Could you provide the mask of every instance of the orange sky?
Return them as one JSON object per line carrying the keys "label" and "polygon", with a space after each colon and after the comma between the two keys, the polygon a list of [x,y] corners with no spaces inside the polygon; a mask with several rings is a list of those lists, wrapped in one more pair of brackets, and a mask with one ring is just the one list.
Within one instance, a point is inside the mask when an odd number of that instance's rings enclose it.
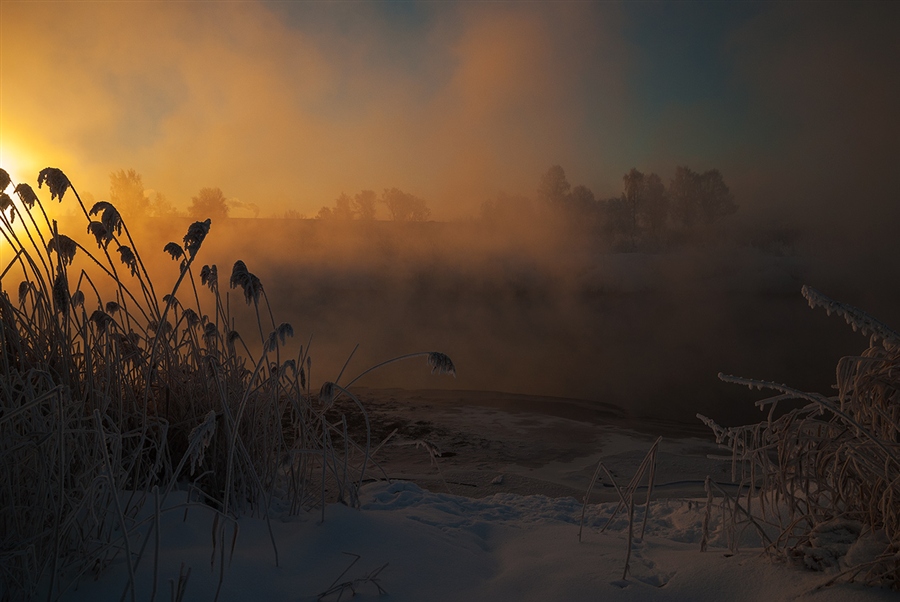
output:
{"label": "orange sky", "polygon": [[30,180],[45,163],[63,168],[77,186],[103,199],[111,170],[134,167],[147,187],[162,191],[181,207],[202,186],[220,186],[227,196],[258,204],[264,213],[289,206],[311,214],[342,192],[398,186],[431,200],[438,217],[471,212],[499,189],[530,194],[541,171],[565,157],[588,109],[583,100],[569,97],[580,78],[604,82],[602,97],[592,99],[590,109],[613,112],[622,104],[622,64],[615,60],[622,43],[610,18],[610,31],[581,25],[584,9],[577,4],[553,11],[496,9],[488,5],[453,11],[405,41],[390,40],[390,25],[375,18],[346,32],[309,30],[293,27],[261,3],[2,3],[2,145],[4,162]]}
{"label": "orange sky", "polygon": [[311,216],[343,192],[398,187],[430,201],[434,220],[470,215],[498,192],[533,195],[539,176],[552,164],[563,164],[572,184],[588,184],[600,198],[619,193],[622,175],[634,166],[669,178],[676,165],[721,169],[745,211],[764,206],[801,213],[821,206],[823,193],[841,199],[892,166],[897,154],[897,11],[885,3],[827,4],[556,3],[228,2],[24,2],[0,0],[0,164],[18,178],[33,182],[38,170],[49,165],[62,168],[79,189],[105,199],[112,170],[135,168],[146,185],[184,209],[201,187],[220,186],[228,197],[259,206],[264,216],[291,208]]}

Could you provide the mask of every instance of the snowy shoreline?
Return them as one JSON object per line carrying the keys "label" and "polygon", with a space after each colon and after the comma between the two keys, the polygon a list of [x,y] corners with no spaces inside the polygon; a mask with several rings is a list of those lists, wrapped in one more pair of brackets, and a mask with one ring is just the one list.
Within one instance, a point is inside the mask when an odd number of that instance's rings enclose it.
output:
{"label": "snowy shoreline", "polygon": [[[608,417],[615,425],[587,422],[534,412],[539,407],[502,409],[505,401],[480,394],[449,400],[453,392],[362,391],[375,430],[405,423],[407,436],[394,435],[374,458],[390,479],[366,483],[360,490],[360,509],[329,503],[323,524],[318,510],[293,517],[273,505],[270,515],[272,533],[263,517],[240,517],[232,558],[227,564],[218,600],[347,600],[355,590],[354,600],[433,601],[474,600],[787,600],[797,598],[828,601],[896,599],[896,592],[845,584],[814,590],[835,574],[785,566],[764,557],[751,529],[746,531],[737,553],[732,553],[719,509],[710,514],[708,549],[700,552],[706,506],[701,475],[712,473],[725,482],[728,462],[705,458],[716,446],[689,429],[689,437],[664,437],[659,451],[655,493],[644,537],[633,540],[627,579],[623,579],[628,541],[628,514],[621,512],[601,531],[616,509],[614,489],[594,490],[586,512],[583,542],[577,540],[584,492],[595,463],[602,458],[618,480],[628,480],[650,446],[652,425],[643,420],[642,432],[627,428],[628,416]],[[190,567],[183,600],[214,600],[219,581],[219,561],[211,540],[214,512],[198,503],[184,510],[185,492],[173,492],[161,514],[157,574],[157,599],[168,599],[180,572]],[[118,600],[130,579],[121,555],[96,578],[86,574],[64,600]],[[154,576],[153,550],[134,573],[138,600],[149,600]],[[412,444],[415,433],[441,447],[445,454],[433,464],[427,451]],[[139,513],[152,518],[153,497]],[[229,554],[233,527],[228,526],[226,547]],[[636,523],[643,519],[643,506],[636,506]]]}

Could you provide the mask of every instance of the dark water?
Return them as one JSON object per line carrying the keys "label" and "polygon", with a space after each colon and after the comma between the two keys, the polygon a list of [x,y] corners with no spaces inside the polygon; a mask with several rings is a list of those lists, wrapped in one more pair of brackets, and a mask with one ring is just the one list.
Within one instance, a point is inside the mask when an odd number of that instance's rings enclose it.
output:
{"label": "dark water", "polygon": [[[386,367],[359,382],[368,387],[437,388],[483,390],[584,399],[617,404],[638,415],[693,422],[698,411],[730,424],[762,417],[752,404],[765,394],[718,381],[719,372],[787,383],[798,388],[829,393],[837,358],[863,350],[869,341],[820,309],[811,310],[799,292],[804,282],[849,295],[849,302],[873,301],[893,319],[892,286],[865,280],[859,266],[801,254],[781,256],[753,247],[725,242],[661,254],[608,253],[580,241],[487,231],[476,223],[399,225],[390,223],[334,225],[302,220],[230,220],[214,225],[197,263],[217,263],[224,291],[235,259],[242,259],[262,280],[277,323],[290,322],[295,329],[294,349],[312,337],[313,385],[335,378],[356,345],[360,344],[342,382],[380,361],[411,352],[439,350],[453,357],[459,377],[433,376],[423,358]],[[188,222],[154,222],[136,229],[147,262],[154,252],[159,259],[150,272],[160,274],[160,292],[174,280],[177,266],[161,253],[163,243],[181,238]],[[231,291],[230,302],[240,332],[251,343],[259,338],[252,309],[246,306],[239,291]],[[265,335],[272,328],[265,318]]]}

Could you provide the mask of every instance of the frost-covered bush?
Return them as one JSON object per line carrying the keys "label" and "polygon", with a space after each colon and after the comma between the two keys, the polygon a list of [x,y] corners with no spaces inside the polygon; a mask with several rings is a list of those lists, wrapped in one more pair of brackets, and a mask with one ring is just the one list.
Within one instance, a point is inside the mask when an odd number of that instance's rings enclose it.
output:
{"label": "frost-covered bush", "polygon": [[[713,429],[718,442],[732,449],[734,480],[741,485],[746,504],[778,529],[768,551],[816,570],[828,569],[837,573],[831,582],[842,579],[900,589],[900,334],[858,309],[832,300],[808,286],[802,290],[811,307],[820,306],[844,318],[854,329],[870,335],[870,347],[858,356],[842,357],[837,366],[837,394],[832,396],[798,391],[785,385],[719,374],[722,380],[778,393],[756,404],[769,412],[767,419],[757,424],[724,429],[706,416],[697,416]],[[786,412],[778,405],[792,400],[803,404]]]}

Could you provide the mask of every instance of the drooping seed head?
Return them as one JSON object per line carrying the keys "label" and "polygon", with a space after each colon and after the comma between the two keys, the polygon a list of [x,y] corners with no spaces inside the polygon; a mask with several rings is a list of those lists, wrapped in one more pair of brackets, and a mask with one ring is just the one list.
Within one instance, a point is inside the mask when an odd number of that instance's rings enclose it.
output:
{"label": "drooping seed head", "polygon": [[74,307],[83,307],[85,297],[84,292],[80,290],[76,290],[71,296],[71,305]]}
{"label": "drooping seed head", "polygon": [[211,221],[208,217],[204,222],[199,221],[192,223],[183,239],[185,249],[191,258],[195,256],[210,229]]}
{"label": "drooping seed head", "polygon": [[67,279],[65,273],[60,271],[55,278],[52,291],[53,295],[53,300],[56,310],[64,315],[68,315],[70,300]]}
{"label": "drooping seed head", "polygon": [[59,202],[61,202],[65,193],[71,184],[67,177],[60,169],[48,167],[40,171],[38,178],[38,187],[41,188],[45,182],[51,192],[51,200],[59,199]]}
{"label": "drooping seed head", "polygon": [[177,260],[182,258],[184,256],[184,252],[181,246],[174,242],[170,242],[165,245],[163,250],[170,255],[173,260]]}
{"label": "drooping seed head", "polygon": [[212,266],[208,265],[203,266],[200,273],[201,279],[201,283],[208,286],[210,290],[214,292],[215,288],[217,285],[217,267],[214,263]]}
{"label": "drooping seed head", "polygon": [[11,182],[11,178],[7,172],[0,167],[0,191],[4,191],[8,187]]}
{"label": "drooping seed head", "polygon": [[33,285],[28,281],[22,281],[19,285],[18,290],[18,294],[19,304],[24,303],[24,301],[27,296],[28,291],[31,290]]}
{"label": "drooping seed head", "polygon": [[98,247],[102,249],[106,248],[112,240],[112,234],[105,226],[102,222],[96,221],[91,221],[87,227],[87,232],[95,237]]}
{"label": "drooping seed head", "polygon": [[451,359],[445,354],[438,352],[431,352],[428,356],[428,363],[432,368],[432,374],[450,374],[455,378],[457,376],[455,367]]}
{"label": "drooping seed head", "polygon": [[120,310],[120,305],[114,301],[110,301],[105,304],[105,309],[108,314],[113,315]]}
{"label": "drooping seed head", "polygon": [[334,383],[329,381],[322,384],[319,394],[319,400],[325,407],[329,407],[333,404],[335,395],[334,390]]}
{"label": "drooping seed head", "polygon": [[200,321],[200,318],[194,310],[190,308],[186,308],[183,315],[186,321],[190,327],[194,327],[198,325]]}
{"label": "drooping seed head", "polygon": [[114,323],[114,319],[110,315],[103,311],[98,309],[93,312],[89,319],[95,326],[98,332],[103,333],[107,331],[110,324]]}
{"label": "drooping seed head", "polygon": [[136,275],[138,271],[138,266],[136,258],[130,247],[122,245],[118,249],[122,263],[129,268],[132,276]]}
{"label": "drooping seed head", "polygon": [[286,344],[286,337],[294,337],[294,332],[291,324],[287,323],[282,323],[275,331],[280,339],[282,344]]}
{"label": "drooping seed head", "polygon": [[235,330],[232,330],[227,333],[226,339],[226,343],[230,351],[234,352],[235,341],[240,338],[239,332]]}
{"label": "drooping seed head", "polygon": [[35,192],[33,190],[27,183],[21,183],[16,186],[14,190],[24,205],[25,205],[30,209],[37,203],[38,199]]}
{"label": "drooping seed head", "polygon": [[60,234],[55,234],[47,244],[48,251],[54,251],[58,253],[61,262],[65,265],[71,265],[77,249],[76,243],[68,236]]}
{"label": "drooping seed head", "polygon": [[252,302],[257,304],[262,290],[262,284],[258,277],[248,271],[244,262],[239,260],[234,263],[230,284],[231,288],[241,287],[245,296],[245,300],[248,305]]}
{"label": "drooping seed head", "polygon": [[[14,206],[11,198],[8,194],[4,192],[0,192],[0,212],[5,211],[10,208]],[[11,212],[11,218],[14,219],[14,212]]]}
{"label": "drooping seed head", "polygon": [[90,216],[100,214],[100,221],[106,229],[110,237],[114,234],[122,234],[123,224],[121,215],[114,205],[107,201],[98,201],[92,208],[89,213]]}

